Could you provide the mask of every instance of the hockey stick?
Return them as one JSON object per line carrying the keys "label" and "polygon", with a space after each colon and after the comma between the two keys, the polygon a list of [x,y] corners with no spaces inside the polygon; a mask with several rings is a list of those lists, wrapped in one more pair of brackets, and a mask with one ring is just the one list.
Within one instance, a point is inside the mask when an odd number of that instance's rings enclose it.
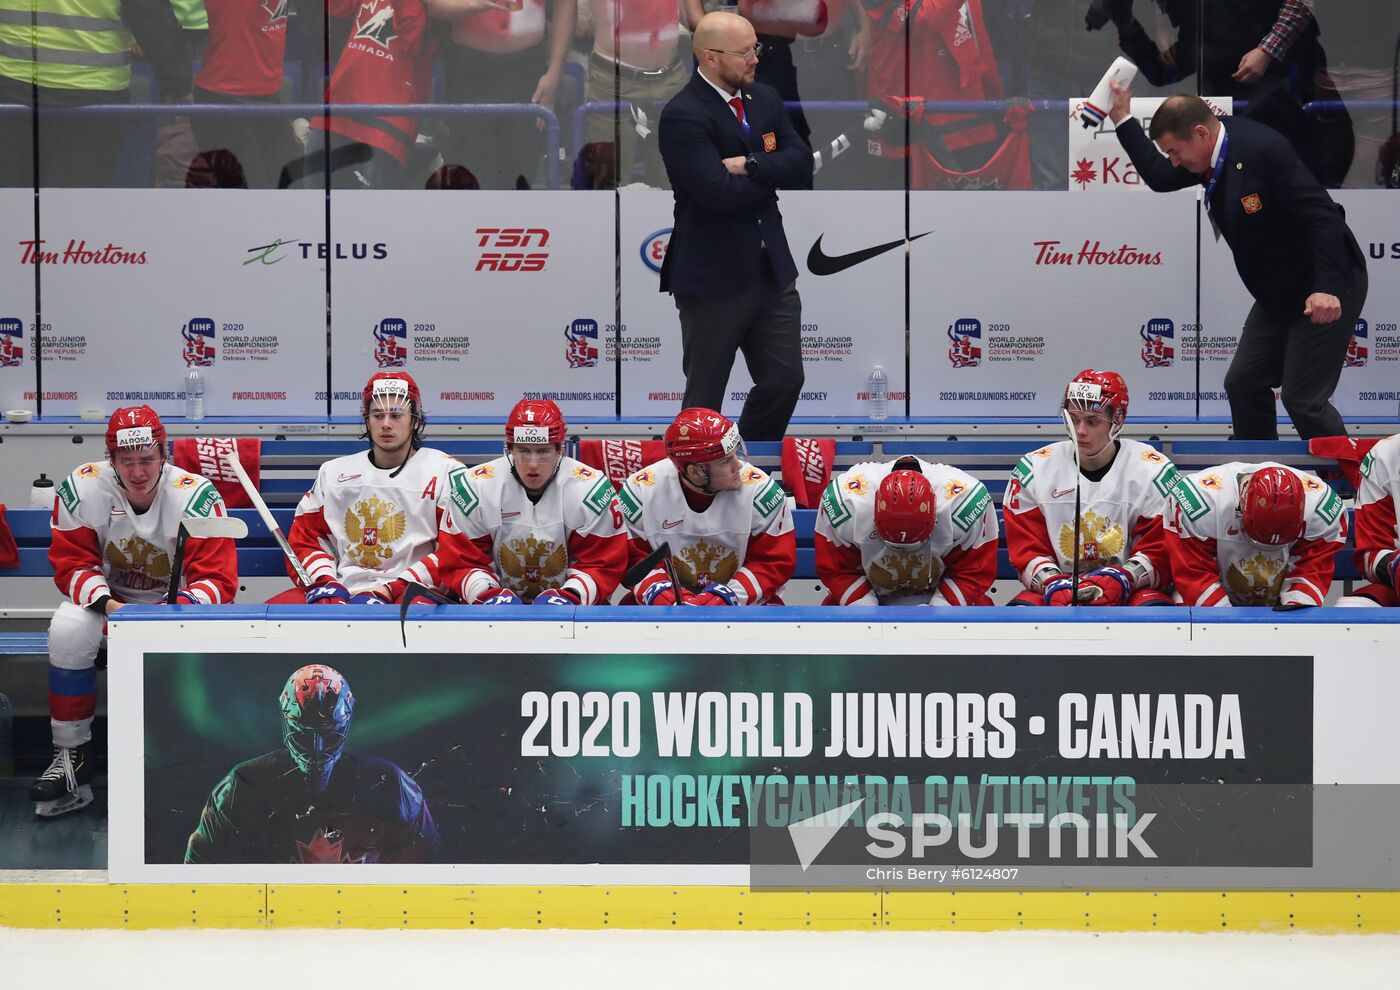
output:
{"label": "hockey stick", "polygon": [[659,565],[666,573],[672,585],[674,605],[681,605],[681,586],[676,576],[668,542],[663,542],[644,558],[627,570],[623,576],[622,583],[629,588],[634,586]]}
{"label": "hockey stick", "polygon": [[292,567],[293,572],[301,585],[305,588],[310,588],[313,584],[302,563],[289,544],[270,512],[265,502],[243,467],[236,453],[231,453],[226,456],[227,463],[231,466],[262,520],[276,540]]}
{"label": "hockey stick", "polygon": [[451,600],[435,591],[414,581],[407,581],[401,598],[400,609],[401,638],[406,649],[406,617],[409,606],[418,598],[426,598],[436,604],[454,604]]}
{"label": "hockey stick", "polygon": [[173,603],[180,586],[187,539],[191,537],[198,538],[228,538],[236,540],[245,538],[247,534],[247,525],[240,519],[224,516],[190,517],[182,520],[178,530],[169,588],[166,597],[167,602]]}
{"label": "hockey stick", "polygon": [[1074,425],[1068,410],[1062,408],[1062,417],[1066,426],[1073,447],[1076,473],[1072,572],[1071,577],[1072,605],[1079,606],[1079,565],[1081,514],[1081,493],[1082,471],[1079,445],[1075,433]]}

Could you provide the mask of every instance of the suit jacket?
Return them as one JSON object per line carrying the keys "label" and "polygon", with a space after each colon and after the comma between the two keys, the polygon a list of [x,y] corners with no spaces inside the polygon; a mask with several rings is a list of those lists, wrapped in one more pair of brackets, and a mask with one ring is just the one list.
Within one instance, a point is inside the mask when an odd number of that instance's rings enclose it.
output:
{"label": "suit jacket", "polygon": [[[1227,134],[1226,160],[1210,199],[1210,217],[1232,250],[1238,273],[1251,295],[1276,318],[1290,322],[1302,318],[1306,297],[1317,291],[1343,298],[1366,268],[1365,257],[1345,221],[1344,210],[1332,200],[1285,139],[1270,127],[1236,117],[1222,118]],[[1204,183],[1204,177],[1174,166],[1158,151],[1136,120],[1129,118],[1117,127],[1118,138],[1144,181],[1155,191],[1168,191]]]}
{"label": "suit jacket", "polygon": [[[658,131],[659,147],[675,197],[674,225],[661,272],[660,291],[730,297],[752,289],[761,277],[762,252],[766,249],[779,285],[787,286],[797,278],[778,206],[777,188],[812,188],[813,155],[792,126],[780,95],[768,86],[756,84],[741,93],[750,130],[747,138],[732,110],[696,70],[689,82],[669,101],[661,114]],[[731,175],[722,164],[722,158],[752,154],[759,163],[757,178]]]}

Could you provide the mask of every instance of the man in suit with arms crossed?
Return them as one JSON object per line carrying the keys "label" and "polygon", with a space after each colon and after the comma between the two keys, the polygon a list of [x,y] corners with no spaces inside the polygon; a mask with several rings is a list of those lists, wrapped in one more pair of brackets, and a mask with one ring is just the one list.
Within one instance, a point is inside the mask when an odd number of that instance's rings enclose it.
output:
{"label": "man in suit with arms crossed", "polygon": [[742,351],[754,384],[739,421],[740,434],[750,440],[781,440],[803,385],[800,333],[801,305],[795,282],[798,273],[788,246],[778,205],[777,188],[812,188],[813,155],[795,131],[775,90],[752,82],[761,50],[751,23],[733,13],[713,12],[701,18],[692,37],[698,71],[664,108],[659,125],[659,147],[675,195],[674,226],[661,273],[660,291],[673,293],[680,317],[686,387],[683,407],[721,408],[736,351]]}
{"label": "man in suit with arms crossed", "polygon": [[1182,93],[1168,98],[1152,118],[1150,140],[1130,112],[1131,91],[1115,84],[1111,114],[1120,142],[1145,182],[1155,191],[1170,191],[1201,183],[1211,220],[1232,251],[1238,273],[1255,300],[1241,332],[1238,348],[1225,379],[1236,439],[1277,439],[1277,427],[1272,388],[1282,386],[1282,403],[1303,439],[1344,434],[1344,420],[1329,400],[1338,383],[1353,329],[1364,303],[1368,286],[1365,259],[1338,205],[1334,203],[1283,137],[1269,127],[1240,117],[1216,118],[1200,98]]}

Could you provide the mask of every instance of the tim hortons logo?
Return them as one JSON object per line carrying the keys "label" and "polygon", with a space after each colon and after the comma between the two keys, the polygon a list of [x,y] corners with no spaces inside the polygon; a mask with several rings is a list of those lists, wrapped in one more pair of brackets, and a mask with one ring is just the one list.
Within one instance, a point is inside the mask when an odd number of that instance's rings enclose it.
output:
{"label": "tim hortons logo", "polygon": [[1063,250],[1061,240],[1037,240],[1032,243],[1037,250],[1034,265],[1039,266],[1156,266],[1162,263],[1161,251],[1149,253],[1125,244],[1115,248],[1105,248],[1100,241],[1086,239],[1076,254],[1073,249]]}
{"label": "tim hortons logo", "polygon": [[534,272],[543,270],[549,257],[549,251],[527,251],[528,248],[544,248],[549,242],[549,230],[542,228],[476,228],[475,233],[479,236],[478,247],[484,249],[477,260],[474,271],[513,272]]}

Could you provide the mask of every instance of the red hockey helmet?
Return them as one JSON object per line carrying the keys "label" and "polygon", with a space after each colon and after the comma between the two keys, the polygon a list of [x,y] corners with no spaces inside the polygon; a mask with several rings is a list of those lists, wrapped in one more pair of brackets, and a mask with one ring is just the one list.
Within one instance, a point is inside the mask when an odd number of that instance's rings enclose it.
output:
{"label": "red hockey helmet", "polygon": [[1242,532],[1253,542],[1263,546],[1283,546],[1291,544],[1302,536],[1305,530],[1305,496],[1303,482],[1296,473],[1284,467],[1264,467],[1251,474],[1246,481],[1240,494],[1239,508]]}
{"label": "red hockey helmet", "polygon": [[720,413],[703,407],[693,407],[682,410],[666,431],[663,439],[667,455],[683,473],[685,466],[692,464],[702,465],[724,458],[739,449],[742,440],[735,424]]}
{"label": "red hockey helmet", "polygon": [[164,459],[166,448],[166,431],[157,413],[148,405],[119,408],[109,420],[105,440],[108,457],[113,458],[117,452],[156,448]]}
{"label": "red hockey helmet", "polygon": [[551,400],[520,400],[508,415],[505,426],[505,441],[507,445],[518,443],[537,444],[541,443],[564,444],[567,433],[567,424],[559,407]]}
{"label": "red hockey helmet", "polygon": [[416,419],[423,420],[420,390],[410,373],[402,371],[376,372],[367,382],[363,390],[361,416],[366,418],[377,403],[386,403],[396,399],[406,398],[410,401],[413,414]]}
{"label": "red hockey helmet", "polygon": [[881,481],[876,494],[874,517],[875,528],[882,540],[894,547],[907,548],[922,544],[932,535],[935,521],[935,497],[931,484],[923,474],[915,470],[894,470]]}
{"label": "red hockey helmet", "polygon": [[1116,438],[1125,423],[1129,405],[1129,392],[1124,378],[1117,372],[1086,369],[1077,374],[1066,387],[1063,408],[1067,410],[1094,411],[1105,413],[1109,417],[1111,425],[1110,438]]}

